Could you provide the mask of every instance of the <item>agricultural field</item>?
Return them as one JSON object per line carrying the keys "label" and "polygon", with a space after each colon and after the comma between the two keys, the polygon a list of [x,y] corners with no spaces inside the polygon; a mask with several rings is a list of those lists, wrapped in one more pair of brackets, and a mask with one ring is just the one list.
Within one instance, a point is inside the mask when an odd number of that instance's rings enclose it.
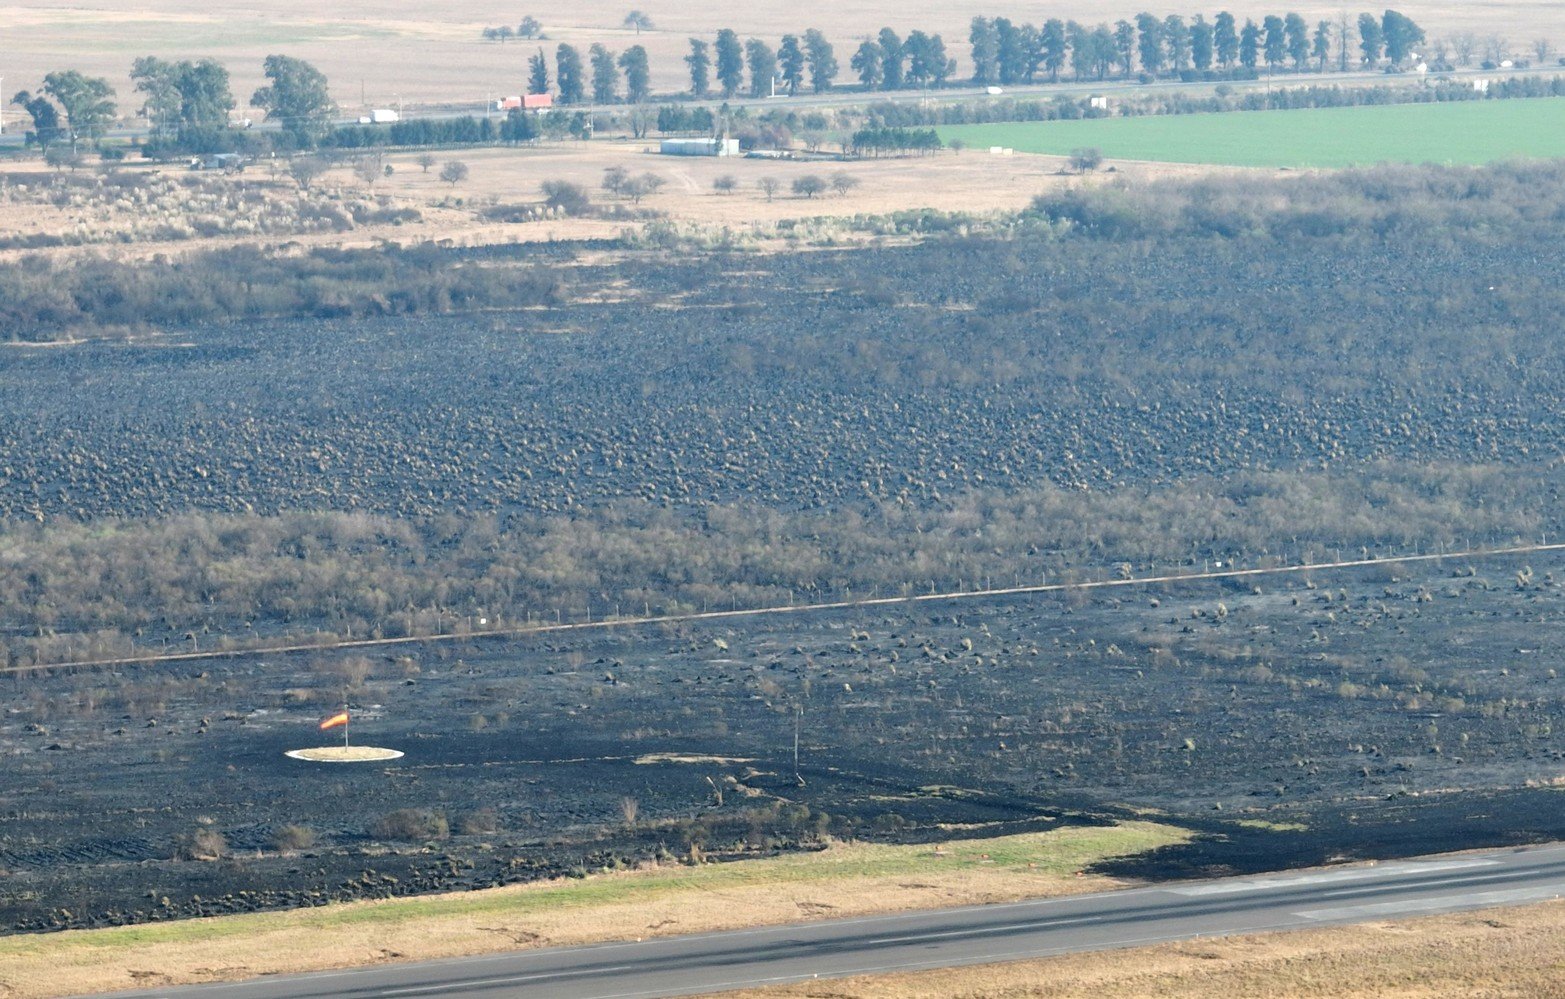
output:
{"label": "agricultural field", "polygon": [[[283,244],[354,247],[446,241],[462,246],[618,238],[660,226],[755,244],[864,242],[882,216],[916,210],[981,215],[1022,210],[1038,193],[1079,183],[1051,159],[957,154],[879,161],[812,162],[655,156],[648,142],[603,140],[517,148],[472,148],[442,152],[439,161],[460,160],[470,175],[458,184],[441,181],[438,167],[423,169],[413,152],[390,153],[376,160],[393,172],[367,185],[349,161],[333,166],[304,191],[285,174],[285,162],[263,161],[234,178],[135,161],[101,175],[86,171],[56,175],[41,163],[15,163],[0,172],[0,263],[31,250],[57,250],[62,256],[84,247],[123,259],[196,249]],[[595,204],[589,214],[528,218],[525,210],[544,201],[541,184],[563,180],[584,187]],[[603,191],[600,184],[609,169],[659,177],[664,186],[637,204]],[[1123,165],[1115,176],[1140,181],[1212,174],[1213,168]],[[852,178],[852,189],[805,197],[792,193],[792,182],[809,174],[829,178],[839,174]],[[725,194],[713,186],[718,177],[733,177],[735,189]],[[780,190],[769,198],[760,183],[775,178]]]}
{"label": "agricultural field", "polygon": [[1391,163],[1484,164],[1499,160],[1565,157],[1565,98],[1309,109],[941,127],[939,132],[946,143],[958,140],[979,151],[987,147],[1011,147],[1018,152],[1066,155],[1077,148],[1097,148],[1109,159],[1254,167],[1330,168]]}
{"label": "agricultural field", "polygon": [[[888,24],[904,35],[913,28],[942,34],[963,78],[970,73],[966,40],[972,16],[1006,16],[1007,10],[976,0],[948,0],[919,6],[916,16],[885,0],[826,3],[817,0],[776,8],[752,4],[728,11],[657,0],[636,5],[653,19],[654,29],[639,34],[622,26],[629,5],[598,0],[561,9],[499,11],[491,4],[468,0],[442,5],[435,17],[427,9],[390,11],[385,4],[359,0],[333,5],[329,16],[299,0],[263,4],[253,0],[158,0],[129,10],[108,0],[15,0],[0,6],[0,24],[6,25],[7,77],[13,89],[60,66],[60,54],[70,53],[70,68],[108,77],[126,101],[132,93],[129,65],[140,54],[172,58],[214,57],[230,65],[241,104],[260,82],[260,61],[278,51],[314,62],[333,81],[335,99],[345,108],[395,106],[398,100],[480,106],[490,94],[520,92],[526,79],[528,55],[563,42],[585,48],[599,42],[616,51],[638,43],[649,49],[654,91],[678,93],[687,83],[682,60],[689,36],[712,37],[723,26],[776,43],[783,34],[818,27],[835,43],[844,83],[851,79],[847,61],[860,41]],[[1503,0],[1475,5],[1410,0],[1397,6],[1433,34],[1505,35],[1524,48],[1537,36],[1565,43],[1565,13],[1547,0]],[[1134,16],[1137,7],[1109,8],[1090,0],[1067,0],[1050,6],[1046,15],[1090,23]],[[518,22],[529,14],[542,20],[546,41],[483,42],[483,27]],[[1337,17],[1336,5],[1298,8],[1309,22]],[[1271,10],[1234,8],[1241,19]]]}

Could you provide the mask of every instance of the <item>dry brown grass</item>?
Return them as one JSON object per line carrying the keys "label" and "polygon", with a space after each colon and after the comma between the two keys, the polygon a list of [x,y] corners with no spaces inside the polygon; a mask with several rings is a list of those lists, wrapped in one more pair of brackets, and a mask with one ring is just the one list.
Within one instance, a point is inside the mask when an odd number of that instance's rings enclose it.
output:
{"label": "dry brown grass", "polygon": [[[1094,22],[1132,16],[1144,5],[1093,0],[1059,0],[1044,10],[1017,10],[985,0],[935,0],[912,7],[883,0],[799,0],[791,4],[701,5],[665,0],[590,0],[565,6],[499,7],[481,0],[454,0],[440,5],[375,3],[370,0],[338,0],[323,18],[321,5],[297,0],[149,0],[130,9],[118,0],[34,0],[0,5],[0,24],[6,25],[7,83],[13,89],[34,87],[44,73],[67,65],[111,78],[127,107],[131,104],[130,63],[138,55],[217,57],[230,65],[242,104],[259,82],[260,61],[270,52],[283,52],[316,62],[333,82],[336,99],[347,109],[394,105],[396,99],[482,102],[490,93],[519,92],[526,77],[526,59],[540,43],[486,43],[480,37],[483,26],[517,22],[529,12],[544,22],[550,52],[560,40],[583,47],[599,41],[616,50],[640,42],[650,51],[655,90],[672,92],[685,86],[683,57],[689,35],[711,37],[720,26],[775,41],[784,33],[819,27],[835,42],[844,80],[849,79],[848,58],[860,39],[889,24],[904,34],[913,27],[941,33],[967,73],[966,26],[974,15],[1006,15],[1036,20],[1050,16]],[[1548,37],[1565,48],[1565,6],[1551,0],[1485,0],[1460,4],[1437,0],[1405,0],[1396,6],[1438,36],[1460,31],[1506,36],[1518,52],[1526,52],[1533,38]],[[658,29],[638,36],[619,26],[632,5],[652,15]],[[1316,3],[1295,8],[1309,20],[1334,19],[1341,5]],[[1231,6],[1240,17],[1276,12],[1265,4]],[[1157,13],[1201,11],[1201,5],[1154,6]],[[1357,4],[1350,11],[1381,9],[1374,4]]]}
{"label": "dry brown grass", "polygon": [[1161,999],[1209,999],[1214,996],[1278,999],[1443,999],[1456,996],[1531,999],[1565,996],[1565,903],[1552,902],[1533,906],[1337,928],[1192,941],[1126,951],[1076,955],[1026,962],[812,983],[727,993],[725,999],[953,999],[1114,999],[1155,996]]}
{"label": "dry brown grass", "polygon": [[[367,189],[346,162],[317,180],[316,191],[346,200],[389,199],[392,206],[417,208],[423,220],[399,225],[362,225],[350,231],[223,236],[166,242],[120,242],[143,219],[132,211],[119,218],[103,210],[89,217],[47,205],[0,202],[0,236],[71,233],[88,224],[101,242],[42,251],[66,255],[85,251],[129,258],[241,244],[365,247],[384,241],[405,244],[434,240],[460,246],[615,237],[643,223],[593,218],[504,223],[483,220],[481,210],[489,204],[529,204],[541,201],[544,180],[568,180],[588,188],[599,208],[638,208],[684,227],[715,232],[725,229],[762,243],[775,237],[780,221],[884,214],[915,209],[973,213],[1008,212],[1023,208],[1035,195],[1065,185],[1124,180],[1132,183],[1161,177],[1209,174],[1231,168],[1137,163],[1114,163],[1115,172],[1083,178],[1063,173],[1064,159],[1041,156],[993,156],[983,149],[927,157],[846,162],[818,162],[666,157],[653,154],[656,143],[622,140],[553,143],[535,148],[489,148],[440,151],[441,160],[459,159],[471,167],[468,179],[455,187],[438,180],[438,168],[423,172],[413,151],[384,156],[394,173]],[[633,174],[655,173],[666,181],[662,189],[638,206],[616,200],[599,188],[605,170],[618,165]],[[830,191],[812,199],[792,195],[792,180],[809,172],[827,177],[840,171],[859,181],[845,196]],[[234,179],[205,177],[210,184],[231,183],[265,187],[279,200],[297,199],[293,182],[274,177],[266,165],[257,165]],[[33,186],[48,183],[48,169],[34,161],[9,168],[18,175],[33,174]],[[731,194],[717,194],[712,183],[719,175],[732,175],[740,186]],[[133,164],[127,169],[185,174],[184,167]],[[768,175],[782,186],[770,201],[756,183]],[[0,260],[37,251],[0,250]]]}
{"label": "dry brown grass", "polygon": [[1115,887],[1113,879],[1075,876],[1078,869],[1101,857],[1141,852],[1188,837],[1183,830],[1138,821],[1114,828],[1070,827],[1051,832],[953,842],[937,852],[926,846],[838,845],[819,853],[692,867],[678,866],[463,893],[110,929],[0,938],[0,995],[15,999],[230,979],[406,960],[459,956],[537,946],[582,944],[915,909],[1019,900]]}

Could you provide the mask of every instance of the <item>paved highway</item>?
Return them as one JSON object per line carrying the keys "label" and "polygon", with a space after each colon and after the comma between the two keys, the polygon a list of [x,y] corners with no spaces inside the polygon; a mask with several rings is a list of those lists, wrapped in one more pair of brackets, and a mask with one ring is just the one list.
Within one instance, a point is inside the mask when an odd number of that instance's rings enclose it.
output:
{"label": "paved highway", "polygon": [[1199,937],[1349,923],[1524,903],[1565,897],[1565,844],[1361,866],[1150,887],[1058,899],[842,920],[585,947],[542,949],[490,956],[119,994],[174,999],[315,999],[322,996],[375,999],[548,997],[552,999],[625,999],[676,996],[817,978],[957,966],[1135,946]]}

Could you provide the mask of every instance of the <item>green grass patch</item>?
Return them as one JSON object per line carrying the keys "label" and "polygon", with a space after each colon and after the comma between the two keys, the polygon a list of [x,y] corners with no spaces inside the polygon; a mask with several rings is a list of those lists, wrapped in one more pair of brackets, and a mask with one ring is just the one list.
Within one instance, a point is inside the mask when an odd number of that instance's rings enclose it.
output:
{"label": "green grass patch", "polygon": [[1565,97],[1430,104],[1221,113],[941,127],[938,132],[946,143],[959,139],[975,150],[1001,145],[1022,152],[1064,155],[1079,147],[1095,147],[1111,159],[1264,167],[1341,167],[1385,162],[1478,165],[1504,159],[1565,157]]}
{"label": "green grass patch", "polygon": [[1300,823],[1292,822],[1275,822],[1267,820],[1253,819],[1243,819],[1237,821],[1236,825],[1243,828],[1263,831],[1280,832],[1303,832],[1308,831],[1308,826]]}
{"label": "green grass patch", "polygon": [[1150,822],[1130,822],[1108,827],[1068,827],[1046,832],[946,843],[938,860],[931,846],[842,845],[823,852],[690,867],[673,867],[616,875],[594,875],[578,880],[554,881],[521,889],[502,889],[366,903],[349,903],[314,909],[261,913],[67,933],[0,939],[0,961],[85,947],[108,952],[166,944],[215,941],[264,933],[271,929],[308,927],[324,931],[368,923],[383,925],[470,915],[523,915],[533,912],[649,901],[680,892],[703,893],[769,886],[917,875],[925,880],[947,873],[980,868],[1006,870],[1035,877],[1063,879],[1100,860],[1142,853],[1191,838],[1188,830]]}

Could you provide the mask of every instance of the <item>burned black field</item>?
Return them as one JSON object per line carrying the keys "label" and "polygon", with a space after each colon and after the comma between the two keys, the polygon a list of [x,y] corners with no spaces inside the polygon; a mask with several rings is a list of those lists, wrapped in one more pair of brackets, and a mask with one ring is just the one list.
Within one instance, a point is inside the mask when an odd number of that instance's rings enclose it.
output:
{"label": "burned black field", "polygon": [[[363,268],[355,255],[268,258],[269,275],[317,268],[290,293],[309,314],[213,321],[251,289],[226,256],[152,270],[0,268],[0,280],[49,302],[61,283],[80,312],[123,313],[141,292],[160,307],[102,337],[0,348],[0,930],[38,931],[498,884],[661,859],[737,858],[845,837],[922,841],[1155,814],[1200,830],[1197,842],[1114,867],[1131,876],[1193,876],[1565,837],[1560,553],[1480,554],[1268,576],[909,603],[910,595],[1558,542],[1565,434],[1559,236],[1565,169],[1528,165],[1479,171],[1416,170],[1064,195],[980,237],[949,232],[916,245],[751,254],[707,247],[419,250]],[[405,752],[387,764],[315,765],[285,758],[347,700],[356,740]],[[864,599],[900,600],[869,608],[606,626],[603,619]],[[594,626],[505,638],[471,638],[473,627],[523,628],[541,621]],[[386,294],[384,274],[416,256],[410,287]]]}
{"label": "burned black field", "polygon": [[610,264],[475,255],[463,265],[557,274],[563,290],[556,305],[456,317],[309,319],[154,328],[122,341],[6,348],[0,368],[0,518],[164,517],[194,510],[271,514],[295,510],[363,511],[401,516],[542,516],[635,501],[680,509],[741,500],[786,510],[942,506],[972,491],[1050,486],[1099,490],[1253,470],[1346,467],[1377,461],[1535,464],[1561,452],[1565,373],[1556,338],[1540,335],[1558,316],[1557,256],[1520,233],[1495,245],[1434,245],[1409,239],[1343,240],[956,240],[915,247],[756,257],[715,252],[679,263],[631,255]]}
{"label": "burned black field", "polygon": [[[486,640],[359,658],[340,653],[62,675],[9,684],[7,791],[0,805],[0,911],[11,930],[93,925],[494,884],[610,867],[658,855],[736,857],[812,843],[819,834],[926,841],[1152,813],[1202,830],[1199,842],[1113,869],[1119,874],[1177,877],[1532,841],[1565,835],[1565,748],[1559,739],[1562,588],[1545,566],[1509,556],[1278,578],[1260,588],[1191,582],[1102,598],[1009,597],[742,621],[590,630],[508,641]],[[346,685],[357,741],[407,752],[391,764],[323,765],[286,759],[285,750],[324,742],[313,723],[339,705]],[[387,818],[408,809],[445,822],[450,833],[399,834]],[[310,830],[314,843],[293,846],[281,838],[290,826]],[[222,849],[199,857],[201,834],[221,836]],[[801,738],[797,780],[791,751],[796,716]]]}

